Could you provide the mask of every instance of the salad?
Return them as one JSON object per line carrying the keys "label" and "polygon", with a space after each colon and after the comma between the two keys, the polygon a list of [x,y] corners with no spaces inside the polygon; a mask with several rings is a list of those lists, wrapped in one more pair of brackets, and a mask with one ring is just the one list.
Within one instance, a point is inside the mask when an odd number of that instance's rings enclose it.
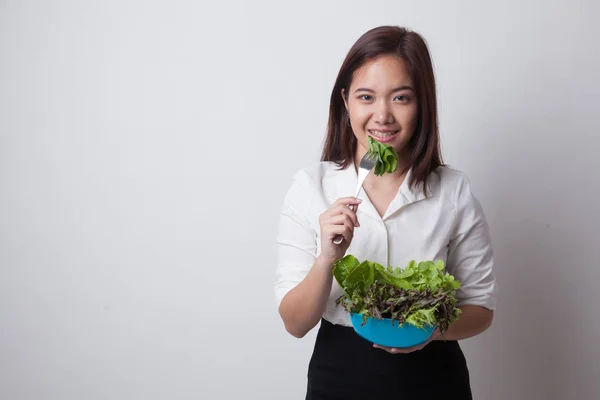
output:
{"label": "salad", "polygon": [[350,313],[363,315],[363,326],[369,318],[391,319],[393,324],[398,323],[400,327],[407,323],[419,328],[423,328],[428,325],[437,326],[441,333],[445,332],[452,323],[459,317],[461,310],[456,307],[455,291],[460,288],[460,282],[444,270],[444,262],[440,260],[436,262],[430,261],[410,261],[404,269],[383,266],[370,260],[360,261],[351,254],[334,261],[333,275],[345,294],[336,299],[336,303]]}
{"label": "salad", "polygon": [[394,148],[374,140],[370,135],[369,138],[368,152],[370,156],[376,158],[376,163],[374,167],[373,172],[375,175],[380,176],[386,173],[391,173],[396,171],[398,164],[398,156]]}

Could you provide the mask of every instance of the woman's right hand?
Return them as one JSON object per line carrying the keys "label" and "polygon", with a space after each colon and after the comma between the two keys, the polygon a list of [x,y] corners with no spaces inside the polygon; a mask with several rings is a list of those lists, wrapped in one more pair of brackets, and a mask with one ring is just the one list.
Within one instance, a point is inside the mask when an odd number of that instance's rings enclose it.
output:
{"label": "woman's right hand", "polygon": [[[352,197],[347,197],[336,200],[324,213],[319,216],[319,221],[321,233],[321,251],[320,256],[331,263],[339,258],[344,256],[352,240],[354,233],[354,228],[360,226],[357,218],[356,211],[362,200]],[[339,234],[345,238],[340,244],[333,243],[334,238]],[[347,207],[352,205],[353,209]]]}

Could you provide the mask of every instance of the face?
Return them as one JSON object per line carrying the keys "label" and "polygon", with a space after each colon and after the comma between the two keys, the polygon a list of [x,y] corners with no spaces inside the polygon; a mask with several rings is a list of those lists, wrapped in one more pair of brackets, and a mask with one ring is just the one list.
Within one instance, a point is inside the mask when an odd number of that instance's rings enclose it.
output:
{"label": "face", "polygon": [[350,116],[350,123],[358,143],[356,157],[361,158],[368,150],[368,137],[372,136],[376,140],[391,146],[396,150],[401,157],[406,156],[407,146],[415,130],[417,123],[418,105],[413,83],[406,62],[400,57],[390,55],[380,57],[370,61],[356,71],[349,89],[348,93],[342,92],[347,110]]}

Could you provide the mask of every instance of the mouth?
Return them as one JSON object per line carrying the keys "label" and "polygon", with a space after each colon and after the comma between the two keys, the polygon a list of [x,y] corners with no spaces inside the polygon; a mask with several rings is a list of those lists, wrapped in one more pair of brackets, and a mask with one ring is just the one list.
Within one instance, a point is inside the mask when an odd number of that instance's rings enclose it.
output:
{"label": "mouth", "polygon": [[397,134],[398,134],[399,130],[388,130],[384,131],[378,130],[368,130],[368,133],[376,140],[383,143],[389,142],[393,140]]}

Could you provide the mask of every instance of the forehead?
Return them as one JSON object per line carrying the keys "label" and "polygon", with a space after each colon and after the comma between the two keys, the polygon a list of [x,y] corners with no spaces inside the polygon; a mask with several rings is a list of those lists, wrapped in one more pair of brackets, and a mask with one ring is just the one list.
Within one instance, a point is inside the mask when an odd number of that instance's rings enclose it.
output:
{"label": "forehead", "polygon": [[405,60],[398,56],[390,55],[384,55],[376,58],[367,62],[355,71],[352,81],[351,87],[361,87],[366,86],[372,89],[380,88],[405,86],[412,86],[412,79],[408,69],[408,66]]}

